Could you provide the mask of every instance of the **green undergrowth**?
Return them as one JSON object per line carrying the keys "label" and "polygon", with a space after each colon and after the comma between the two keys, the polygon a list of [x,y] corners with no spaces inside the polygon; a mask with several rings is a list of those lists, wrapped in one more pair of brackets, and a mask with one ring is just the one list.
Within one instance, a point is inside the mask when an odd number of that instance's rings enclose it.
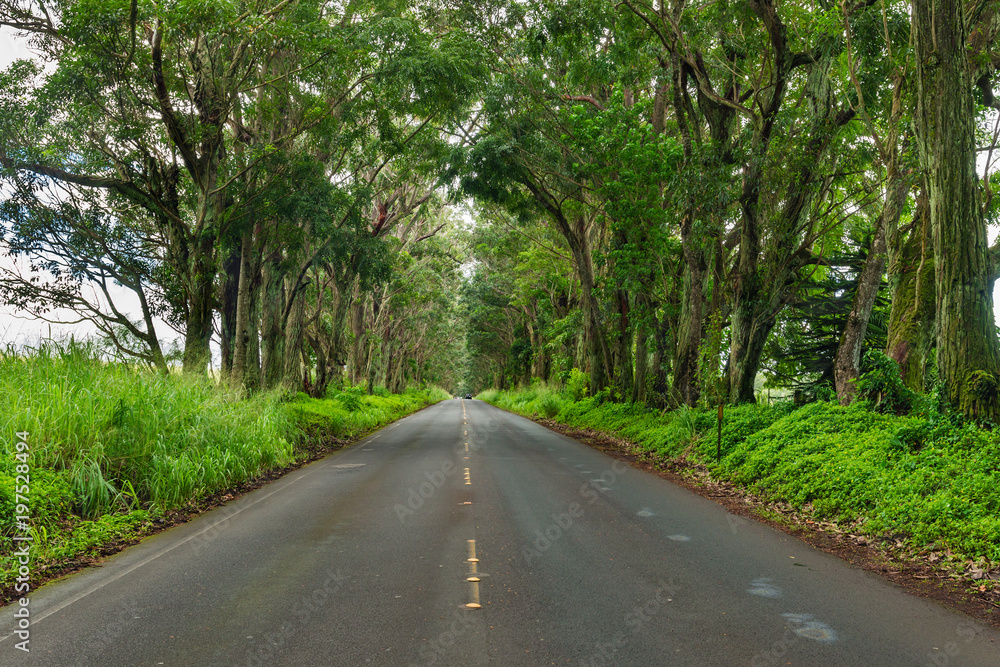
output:
{"label": "green undergrowth", "polygon": [[726,406],[721,439],[722,459],[716,462],[717,430],[716,411],[684,408],[670,412],[655,411],[644,406],[608,402],[601,396],[575,401],[562,392],[541,386],[514,392],[486,391],[478,397],[504,409],[530,417],[545,416],[575,427],[598,430],[633,442],[641,449],[668,460],[684,460],[704,464],[715,478],[733,482],[770,501],[787,503],[814,518],[835,521],[858,533],[908,540],[912,547],[951,551],[973,560],[1000,561],[1000,433],[936,415],[903,417],[873,412],[865,402],[848,407],[821,401],[797,408],[790,404]]}
{"label": "green undergrowth", "polygon": [[[448,396],[438,389],[366,396],[358,388],[331,392],[322,400],[275,391],[250,395],[221,386],[206,378],[165,377],[131,365],[105,362],[87,345],[46,346],[26,356],[10,351],[0,353],[0,589],[8,589],[16,575],[13,536],[32,533],[32,569],[36,573],[71,560],[98,554],[105,545],[130,539],[151,529],[151,523],[171,509],[180,508],[312,455],[317,441],[350,439]],[[27,497],[28,521],[19,526],[18,493]],[[19,433],[24,435],[28,457],[18,456]]]}
{"label": "green undergrowth", "polygon": [[349,387],[343,390],[330,390],[324,399],[316,399],[300,393],[288,404],[288,409],[302,429],[309,435],[316,434],[320,437],[328,436],[349,439],[388,423],[428,405],[451,397],[445,390],[434,387],[419,390],[411,389],[401,394],[391,394],[384,390],[377,389],[372,395],[366,395],[362,387]]}

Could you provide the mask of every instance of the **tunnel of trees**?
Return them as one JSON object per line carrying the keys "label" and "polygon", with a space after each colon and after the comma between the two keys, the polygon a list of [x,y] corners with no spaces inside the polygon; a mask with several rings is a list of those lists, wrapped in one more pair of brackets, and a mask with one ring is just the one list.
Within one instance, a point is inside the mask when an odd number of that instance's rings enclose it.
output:
{"label": "tunnel of trees", "polygon": [[[765,383],[806,400],[827,394],[849,404],[867,360],[896,362],[904,384],[917,391],[938,390],[958,411],[980,419],[1000,421],[1000,343],[992,309],[1000,246],[988,244],[988,225],[995,224],[1000,103],[994,94],[1000,60],[1000,5],[989,0],[727,2],[604,0],[429,2],[285,0],[69,1],[0,0],[0,23],[30,42],[35,58],[15,62],[0,74],[0,222],[7,252],[36,271],[2,273],[0,299],[41,315],[68,307],[95,324],[119,351],[165,372],[178,362],[186,373],[206,373],[217,341],[221,379],[252,390],[282,385],[317,395],[343,382],[395,390],[430,381],[457,389],[587,381],[589,392],[660,407],[755,401]],[[182,335],[179,349],[165,349],[165,327]]]}

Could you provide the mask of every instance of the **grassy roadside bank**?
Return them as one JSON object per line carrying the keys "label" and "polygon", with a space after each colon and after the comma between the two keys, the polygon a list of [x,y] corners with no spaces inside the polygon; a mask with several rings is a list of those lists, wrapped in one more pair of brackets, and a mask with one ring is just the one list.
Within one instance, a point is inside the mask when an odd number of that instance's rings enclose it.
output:
{"label": "grassy roadside bank", "polygon": [[887,541],[902,548],[900,554],[945,568],[952,577],[963,577],[975,591],[997,593],[1000,555],[1000,433],[934,416],[900,417],[872,412],[860,404],[848,408],[821,401],[797,408],[789,404],[770,406],[746,405],[726,408],[721,439],[722,459],[716,462],[716,411],[684,409],[663,413],[639,406],[606,402],[594,397],[575,400],[567,393],[540,386],[515,392],[485,391],[478,398],[509,411],[529,417],[545,417],[573,427],[606,433],[629,442],[656,462],[692,464],[717,480],[733,483],[764,502],[791,508],[803,520],[834,523],[842,532],[868,536],[872,545]]}
{"label": "grassy roadside bank", "polygon": [[367,396],[361,390],[331,391],[324,400],[272,391],[247,397],[206,380],[161,376],[126,365],[103,363],[84,346],[44,348],[28,358],[0,353],[0,443],[0,589],[8,598],[18,573],[14,536],[31,536],[31,584],[35,584],[47,574],[86,561],[164,526],[166,516],[181,509],[195,511],[199,502],[300,463],[448,396],[439,389]]}

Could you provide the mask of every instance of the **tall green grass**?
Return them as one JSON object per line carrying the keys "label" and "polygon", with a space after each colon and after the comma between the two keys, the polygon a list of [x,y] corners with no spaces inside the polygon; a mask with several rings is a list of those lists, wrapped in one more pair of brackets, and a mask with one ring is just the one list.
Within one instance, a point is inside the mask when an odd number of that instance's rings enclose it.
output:
{"label": "tall green grass", "polygon": [[429,387],[425,389],[410,389],[402,394],[392,394],[378,387],[372,395],[366,395],[363,386],[329,390],[323,399],[316,399],[300,393],[288,404],[289,412],[300,426],[310,435],[317,434],[321,437],[351,438],[395,420],[427,405],[451,398],[450,394],[437,387]]}
{"label": "tall green grass", "polygon": [[349,438],[449,396],[437,387],[395,395],[364,396],[360,389],[332,390],[325,400],[290,396],[278,391],[247,396],[204,378],[164,377],[129,364],[106,362],[90,344],[45,345],[27,353],[11,349],[0,351],[0,587],[11,583],[12,536],[18,532],[15,510],[17,433],[26,432],[30,455],[30,523],[34,536],[35,563],[41,568],[115,540],[130,537],[153,516],[256,477],[309,454],[296,448],[312,438]]}
{"label": "tall green grass", "polygon": [[[116,508],[128,509],[148,502],[163,508],[175,507],[189,499],[236,483],[293,459],[292,422],[275,392],[246,398],[203,379],[164,377],[121,363],[104,363],[89,346],[76,344],[65,347],[43,346],[28,357],[8,351],[0,354],[0,436],[7,452],[0,464],[0,479],[9,481],[16,432],[28,432],[32,469],[45,484],[46,477],[63,478],[70,493],[66,498],[81,517],[93,518]],[[0,480],[0,508],[7,498],[9,485]]]}

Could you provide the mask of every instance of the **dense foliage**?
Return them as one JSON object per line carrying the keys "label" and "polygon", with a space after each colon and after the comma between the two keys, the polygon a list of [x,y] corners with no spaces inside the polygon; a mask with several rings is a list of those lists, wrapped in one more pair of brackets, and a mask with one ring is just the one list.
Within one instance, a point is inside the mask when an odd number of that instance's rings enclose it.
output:
{"label": "dense foliage", "polygon": [[[0,297],[39,314],[66,306],[97,325],[117,348],[166,372],[175,360],[160,341],[165,323],[185,336],[177,356],[189,374],[204,374],[215,339],[228,382],[252,390],[284,386],[318,397],[344,383],[401,391],[409,384],[440,382],[453,390],[567,380],[574,369],[587,375],[593,392],[608,388],[612,399],[664,406],[754,402],[763,388],[797,393],[803,402],[835,392],[842,405],[854,401],[867,350],[882,350],[900,366],[903,383],[918,394],[936,384],[947,405],[984,422],[1000,420],[1000,346],[990,299],[1000,247],[987,248],[987,225],[997,218],[994,181],[998,13],[992,3],[956,0],[839,4],[673,1],[431,2],[415,7],[386,0],[331,4],[323,0],[153,3],[61,1],[43,6],[12,0],[0,3],[0,23],[31,42],[35,58],[12,63],[0,76],[0,216],[9,253],[32,266],[33,274],[2,273]],[[137,313],[115,306],[122,289],[139,302]],[[920,55],[928,43],[938,45],[933,70]],[[958,19],[934,22],[935,11]]]}
{"label": "dense foliage", "polygon": [[[995,422],[999,416],[1000,351],[989,289],[958,293],[957,284],[993,285],[1000,246],[985,247],[986,224],[997,216],[990,163],[960,197],[932,184],[930,167],[947,156],[949,174],[975,174],[982,145],[995,146],[997,13],[982,3],[965,3],[967,23],[953,28],[954,68],[967,84],[947,101],[936,87],[918,85],[913,36],[926,35],[920,7],[947,3],[778,4],[765,0],[737,5],[697,2],[590,2],[522,3],[497,0],[467,8],[479,19],[473,32],[501,61],[484,89],[481,132],[470,146],[456,150],[451,173],[480,207],[473,276],[464,295],[474,382],[503,388],[537,379],[559,384],[573,367],[589,375],[594,392],[608,387],[611,399],[665,406],[752,402],[765,390],[807,401],[834,393],[843,405],[854,401],[867,352],[883,350],[899,365],[903,383],[919,394],[937,385],[946,403],[979,420]],[[916,123],[918,114],[950,113],[948,122]],[[979,127],[974,141],[962,128]]]}
{"label": "dense foliage", "polygon": [[178,356],[189,375],[207,372],[213,337],[220,346],[222,373],[233,386],[255,389],[286,385],[322,397],[327,386],[348,380],[396,389],[429,379],[451,382],[450,353],[424,314],[430,304],[447,311],[458,260],[439,236],[452,214],[436,185],[450,135],[462,124],[482,67],[478,47],[459,32],[441,31],[436,13],[380,0],[336,6],[320,0],[285,2],[18,2],[0,2],[0,26],[9,26],[30,42],[34,58],[15,62],[0,74],[0,227],[8,252],[32,267],[30,275],[7,269],[0,278],[0,298],[40,315],[60,306],[93,323],[119,350],[166,372],[175,360],[160,339],[171,326],[184,335]]}

